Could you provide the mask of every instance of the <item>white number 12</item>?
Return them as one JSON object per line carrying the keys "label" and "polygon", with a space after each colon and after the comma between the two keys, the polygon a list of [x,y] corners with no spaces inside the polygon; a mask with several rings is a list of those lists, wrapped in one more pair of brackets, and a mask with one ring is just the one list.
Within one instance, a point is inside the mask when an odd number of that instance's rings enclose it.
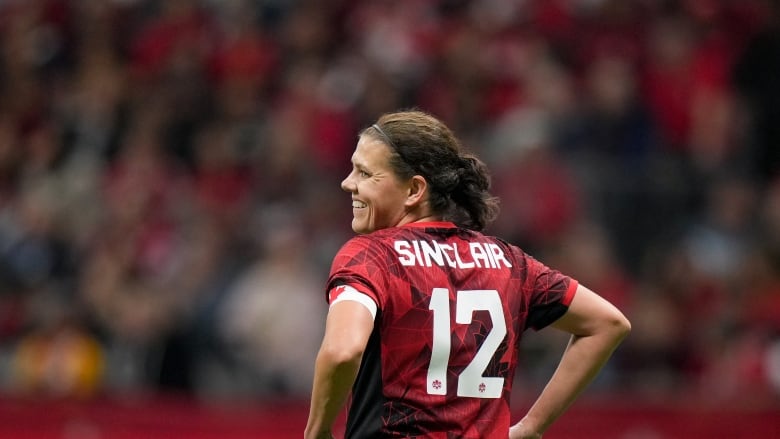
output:
{"label": "white number 12", "polygon": [[[506,335],[506,324],[499,294],[496,290],[466,290],[457,292],[455,321],[459,324],[471,324],[474,310],[487,310],[494,325],[474,357],[458,377],[457,395],[462,397],[493,398],[501,397],[504,381],[504,377],[486,377],[482,375]],[[427,377],[427,393],[437,395],[445,395],[447,387],[447,370],[451,348],[450,307],[449,290],[445,288],[433,288],[429,309],[433,311],[433,340],[431,356]]]}

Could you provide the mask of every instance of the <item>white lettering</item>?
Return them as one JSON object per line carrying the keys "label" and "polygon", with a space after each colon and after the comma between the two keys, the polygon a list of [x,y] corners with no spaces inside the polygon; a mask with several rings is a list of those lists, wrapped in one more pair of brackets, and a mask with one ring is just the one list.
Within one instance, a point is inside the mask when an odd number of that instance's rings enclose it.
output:
{"label": "white lettering", "polygon": [[490,244],[484,243],[481,245],[484,247],[486,255],[490,261],[490,264],[491,268],[498,268],[498,264],[496,262],[492,252],[489,245]]}
{"label": "white lettering", "polygon": [[441,249],[444,256],[444,257],[447,261],[448,266],[455,268],[456,266],[456,261],[451,258],[449,253],[454,251],[453,250],[453,246],[452,246],[448,244],[439,244],[434,241],[434,245],[436,245]]}
{"label": "white lettering", "polygon": [[412,243],[415,250],[415,254],[417,259],[417,261],[422,261],[422,259],[419,242],[417,240],[413,240]]}
{"label": "white lettering", "polygon": [[487,244],[491,250],[491,254],[493,258],[496,263],[496,269],[498,266],[498,261],[502,261],[507,268],[511,267],[511,265],[506,259],[503,252],[500,247],[496,244]]}
{"label": "white lettering", "polygon": [[430,267],[435,265],[442,267],[446,266],[454,268],[466,269],[477,268],[501,268],[502,263],[507,268],[512,266],[500,246],[493,243],[481,243],[473,242],[469,243],[469,253],[470,259],[458,251],[457,243],[447,244],[431,241],[414,240],[410,241],[399,240],[394,242],[394,248],[398,256],[399,262],[404,266],[412,266],[416,265]]}
{"label": "white lettering", "polygon": [[473,268],[475,264],[474,262],[464,262],[461,258],[459,253],[457,250],[457,245],[453,243],[454,253],[456,261],[456,265],[461,268]]}
{"label": "white lettering", "polygon": [[411,266],[415,265],[415,256],[410,250],[411,244],[407,241],[403,241],[399,240],[394,242],[394,247],[396,252],[399,253],[399,261],[402,265],[407,266]]}
{"label": "white lettering", "polygon": [[420,245],[423,253],[425,257],[425,266],[431,267],[431,258],[435,261],[438,266],[443,266],[444,264],[442,253],[440,248],[435,241],[431,243],[424,241],[420,241]]}
{"label": "white lettering", "polygon": [[472,242],[470,245],[470,250],[477,267],[482,268],[484,267],[487,268],[491,267],[490,260],[488,255],[485,251],[480,243],[476,243]]}

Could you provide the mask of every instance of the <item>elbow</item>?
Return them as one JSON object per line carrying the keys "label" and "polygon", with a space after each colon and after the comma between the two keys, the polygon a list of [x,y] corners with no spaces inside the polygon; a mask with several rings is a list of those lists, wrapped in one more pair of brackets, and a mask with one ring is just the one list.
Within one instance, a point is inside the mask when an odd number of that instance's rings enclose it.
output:
{"label": "elbow", "polygon": [[618,312],[611,320],[609,325],[610,331],[618,343],[628,336],[631,331],[631,324],[627,317],[623,313]]}

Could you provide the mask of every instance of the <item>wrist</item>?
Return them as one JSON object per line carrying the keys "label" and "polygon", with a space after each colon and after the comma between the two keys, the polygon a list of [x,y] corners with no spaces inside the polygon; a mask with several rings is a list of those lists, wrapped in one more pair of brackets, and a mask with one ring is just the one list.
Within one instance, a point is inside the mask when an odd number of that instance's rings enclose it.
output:
{"label": "wrist", "polygon": [[307,439],[333,439],[333,435],[332,435],[331,431],[327,430],[328,431],[314,432],[308,432],[308,431],[304,433],[304,438]]}

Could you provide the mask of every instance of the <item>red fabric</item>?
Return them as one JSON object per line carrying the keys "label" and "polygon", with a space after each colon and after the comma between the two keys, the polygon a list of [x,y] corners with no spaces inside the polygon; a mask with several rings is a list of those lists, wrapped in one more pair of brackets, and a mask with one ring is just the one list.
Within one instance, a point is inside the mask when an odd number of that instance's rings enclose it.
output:
{"label": "red fabric", "polygon": [[[509,402],[517,360],[516,348],[526,327],[542,328],[559,317],[572,297],[577,282],[543,265],[517,248],[491,237],[440,223],[419,223],[409,227],[390,228],[354,238],[344,245],[334,259],[328,287],[346,284],[372,297],[380,310],[377,324],[381,346],[369,346],[363,358],[373,358],[373,348],[380,349],[381,383],[359,381],[353,392],[354,407],[379,407],[371,411],[382,417],[373,421],[374,428],[354,432],[362,437],[403,432],[428,438],[446,438],[448,433],[465,438],[505,438],[510,424]],[[431,367],[443,329],[435,322],[445,322],[447,338],[451,338],[450,355],[444,365]],[[478,301],[468,322],[454,324],[452,317]],[[372,387],[381,385],[384,401],[370,399]],[[480,376],[469,375],[463,370],[472,364],[484,371]],[[489,356],[489,364],[477,363],[478,353]],[[506,331],[492,345],[496,331]],[[441,370],[440,374],[429,375],[433,369]],[[363,368],[376,368],[377,364],[367,364]],[[425,249],[439,249],[430,253]]]}

